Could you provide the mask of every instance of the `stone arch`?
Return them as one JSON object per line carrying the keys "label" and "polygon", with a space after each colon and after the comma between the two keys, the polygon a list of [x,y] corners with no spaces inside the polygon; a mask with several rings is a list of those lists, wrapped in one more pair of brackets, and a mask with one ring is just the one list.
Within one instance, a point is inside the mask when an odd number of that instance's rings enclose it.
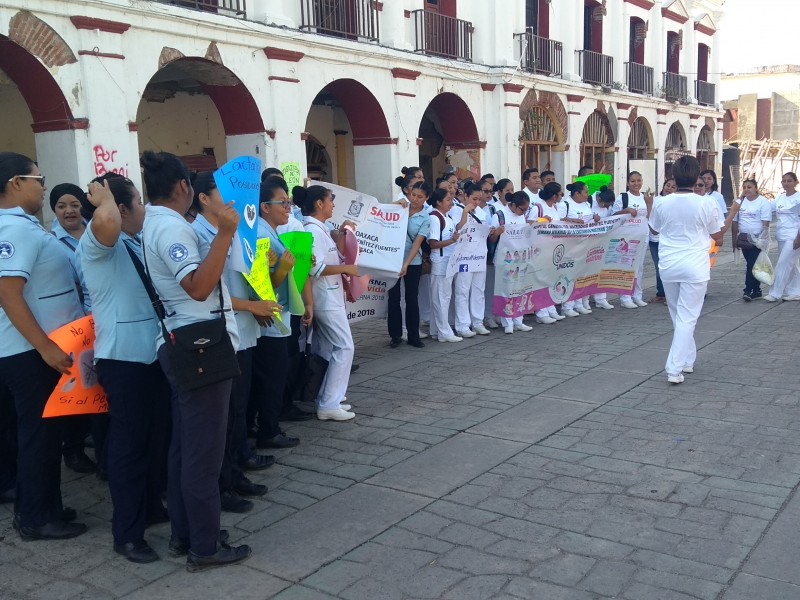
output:
{"label": "stone arch", "polygon": [[654,138],[652,128],[646,118],[642,117],[638,117],[633,120],[627,143],[627,151],[628,159],[652,159],[655,154],[655,149]]}
{"label": "stone arch", "polygon": [[420,147],[420,157],[419,164],[428,179],[432,181],[446,169],[452,168],[459,179],[471,178],[477,180],[480,176],[481,165],[480,150],[485,144],[480,141],[475,119],[469,107],[463,99],[451,92],[443,92],[435,96],[428,105],[420,121],[418,136]]}
{"label": "stone arch", "polygon": [[337,79],[325,86],[316,97],[328,94],[339,104],[347,117],[352,130],[353,144],[357,146],[386,144],[391,142],[388,124],[382,107],[371,91],[358,81],[351,79]]}
{"label": "stone arch", "polygon": [[536,107],[539,107],[545,111],[551,119],[556,128],[558,144],[556,150],[563,151],[568,138],[568,125],[569,121],[566,109],[557,94],[550,92],[531,89],[527,94],[520,105],[520,119],[524,122],[529,112]]}
{"label": "stone arch", "polygon": [[50,68],[76,63],[77,58],[63,38],[51,27],[32,13],[26,10],[21,10],[10,19],[8,38],[41,60],[44,65]]}

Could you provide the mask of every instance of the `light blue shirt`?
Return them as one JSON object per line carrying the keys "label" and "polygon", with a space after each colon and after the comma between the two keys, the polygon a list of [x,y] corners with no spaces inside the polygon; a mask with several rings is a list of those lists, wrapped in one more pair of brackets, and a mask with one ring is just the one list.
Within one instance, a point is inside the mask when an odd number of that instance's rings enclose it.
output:
{"label": "light blue shirt", "polygon": [[[430,215],[423,210],[409,217],[408,221],[406,238],[405,243],[404,261],[407,257],[416,238],[421,235],[427,239],[430,228]],[[422,253],[420,249],[410,263],[412,265],[422,265]]]}
{"label": "light blue shirt", "polygon": [[[0,277],[23,277],[26,281],[23,290],[23,297],[41,328],[47,333],[84,316],[67,255],[57,247],[62,245],[38,223],[35,218],[27,214],[19,207],[8,209],[0,209]],[[8,357],[32,350],[33,346],[17,331],[0,306],[0,357]]]}
{"label": "light blue shirt", "polygon": [[91,313],[92,307],[91,296],[85,282],[80,261],[75,256],[80,240],[75,238],[61,226],[57,220],[51,225],[51,232],[59,242],[59,245],[68,258],[73,272],[76,285],[80,285],[83,296],[83,305],[85,313]]}
{"label": "light blue shirt", "polygon": [[[278,329],[275,325],[275,321],[273,319],[273,325],[261,328],[261,335],[268,337],[287,337],[291,334],[289,330],[291,315],[289,309],[288,279],[292,276],[291,271],[279,287],[275,288],[276,301],[283,306],[285,310],[281,314],[280,316],[285,328],[283,332]],[[278,261],[275,266],[270,268],[270,272],[274,273],[278,266],[281,257],[286,250],[285,246],[280,239],[278,234],[263,218],[259,218],[258,225],[258,239],[268,238],[270,241],[270,249],[274,251],[278,256]]]}
{"label": "light blue shirt", "polygon": [[[237,351],[242,351],[256,346],[257,339],[260,334],[258,323],[252,313],[245,311],[234,311],[240,341]],[[231,296],[243,300],[250,299],[250,289],[242,273],[234,270],[230,267],[232,247],[228,249],[228,255],[223,272],[223,278],[230,292]],[[200,238],[210,245],[217,233],[217,229],[201,214],[198,214],[192,226]]]}
{"label": "light blue shirt", "polygon": [[[167,207],[148,204],[142,237],[146,262],[153,285],[164,305],[167,316],[165,320],[167,329],[171,331],[179,327],[220,317],[219,289],[215,287],[204,301],[193,300],[180,285],[181,280],[198,268],[210,249],[210,244],[201,238],[181,214]],[[238,349],[239,337],[228,291],[223,278],[221,282],[226,323],[233,347]],[[157,339],[159,347],[164,341],[160,334]]]}
{"label": "light blue shirt", "polygon": [[95,236],[90,222],[79,243],[76,255],[80,266],[85,274],[85,282],[93,299],[93,315],[95,323],[95,359],[108,359],[148,364],[156,362],[156,340],[160,335],[160,327],[146,290],[126,249],[126,245],[142,260],[141,240],[122,232],[114,246],[108,247],[99,242]]}

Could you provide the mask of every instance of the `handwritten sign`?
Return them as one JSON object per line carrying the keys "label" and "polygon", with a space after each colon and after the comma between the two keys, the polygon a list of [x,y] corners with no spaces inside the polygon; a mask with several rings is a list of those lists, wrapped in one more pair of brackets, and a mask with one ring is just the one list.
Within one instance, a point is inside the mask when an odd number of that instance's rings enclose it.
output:
{"label": "handwritten sign", "polygon": [[293,268],[293,275],[294,281],[298,290],[302,290],[308,277],[312,263],[313,235],[309,232],[287,232],[280,235],[280,239],[286,248],[291,252],[295,259],[295,264]]}
{"label": "handwritten sign", "polygon": [[226,203],[233,201],[235,209],[240,217],[237,234],[242,249],[241,262],[237,260],[232,260],[232,267],[238,271],[245,273],[250,271],[253,264],[257,235],[261,165],[260,159],[250,156],[240,156],[226,163],[214,172],[214,180],[222,198]]}
{"label": "handwritten sign", "polygon": [[302,185],[302,180],[299,162],[282,162],[280,169],[284,176],[284,180],[288,187],[290,195],[293,187]]}
{"label": "handwritten sign", "polygon": [[63,374],[47,402],[42,415],[45,418],[73,415],[108,413],[107,395],[98,382],[94,364],[94,350],[95,334],[93,317],[87,316],[60,327],[48,335],[62,350],[73,358],[73,365],[70,370],[70,374]]}
{"label": "handwritten sign", "polygon": [[244,274],[244,277],[261,300],[277,301],[271,281],[268,254],[270,246],[270,242],[269,238],[257,239],[253,262],[249,274]]}

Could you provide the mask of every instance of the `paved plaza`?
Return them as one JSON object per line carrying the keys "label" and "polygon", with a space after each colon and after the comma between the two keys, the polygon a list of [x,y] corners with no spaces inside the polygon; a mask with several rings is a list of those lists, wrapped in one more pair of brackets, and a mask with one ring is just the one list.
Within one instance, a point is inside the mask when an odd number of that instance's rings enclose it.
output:
{"label": "paved plaza", "polygon": [[358,416],[350,423],[310,421],[287,429],[303,439],[299,448],[277,452],[278,464],[252,478],[271,489],[249,514],[222,514],[233,541],[251,544],[254,556],[240,565],[193,575],[185,572],[185,561],[167,557],[168,524],[148,529],[148,539],[163,559],[151,565],[134,565],[113,553],[110,528],[111,504],[106,486],[95,478],[64,471],[64,499],[91,528],[88,534],[67,542],[21,542],[11,528],[11,506],[0,506],[0,599],[76,598],[345,600],[445,599],[627,600],[797,600],[800,596],[800,498],[795,494],[800,478],[800,362],[797,358],[800,303],[741,302],[743,266],[733,266],[728,246],[714,273],[696,337],[700,348],[695,370],[681,386],[669,386],[663,368],[672,333],[666,306],[601,311],[511,336],[498,331],[457,344],[428,343],[424,349],[390,348],[383,320],[355,326],[358,372],[352,376],[348,399]]}

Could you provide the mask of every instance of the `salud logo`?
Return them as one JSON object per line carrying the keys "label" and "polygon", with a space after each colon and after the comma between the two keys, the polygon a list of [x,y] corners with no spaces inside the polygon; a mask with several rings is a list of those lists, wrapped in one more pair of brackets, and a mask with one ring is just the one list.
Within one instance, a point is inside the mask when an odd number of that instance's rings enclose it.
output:
{"label": "salud logo", "polygon": [[561,263],[565,253],[565,247],[563,244],[559,244],[554,248],[553,255],[553,264],[557,266]]}

